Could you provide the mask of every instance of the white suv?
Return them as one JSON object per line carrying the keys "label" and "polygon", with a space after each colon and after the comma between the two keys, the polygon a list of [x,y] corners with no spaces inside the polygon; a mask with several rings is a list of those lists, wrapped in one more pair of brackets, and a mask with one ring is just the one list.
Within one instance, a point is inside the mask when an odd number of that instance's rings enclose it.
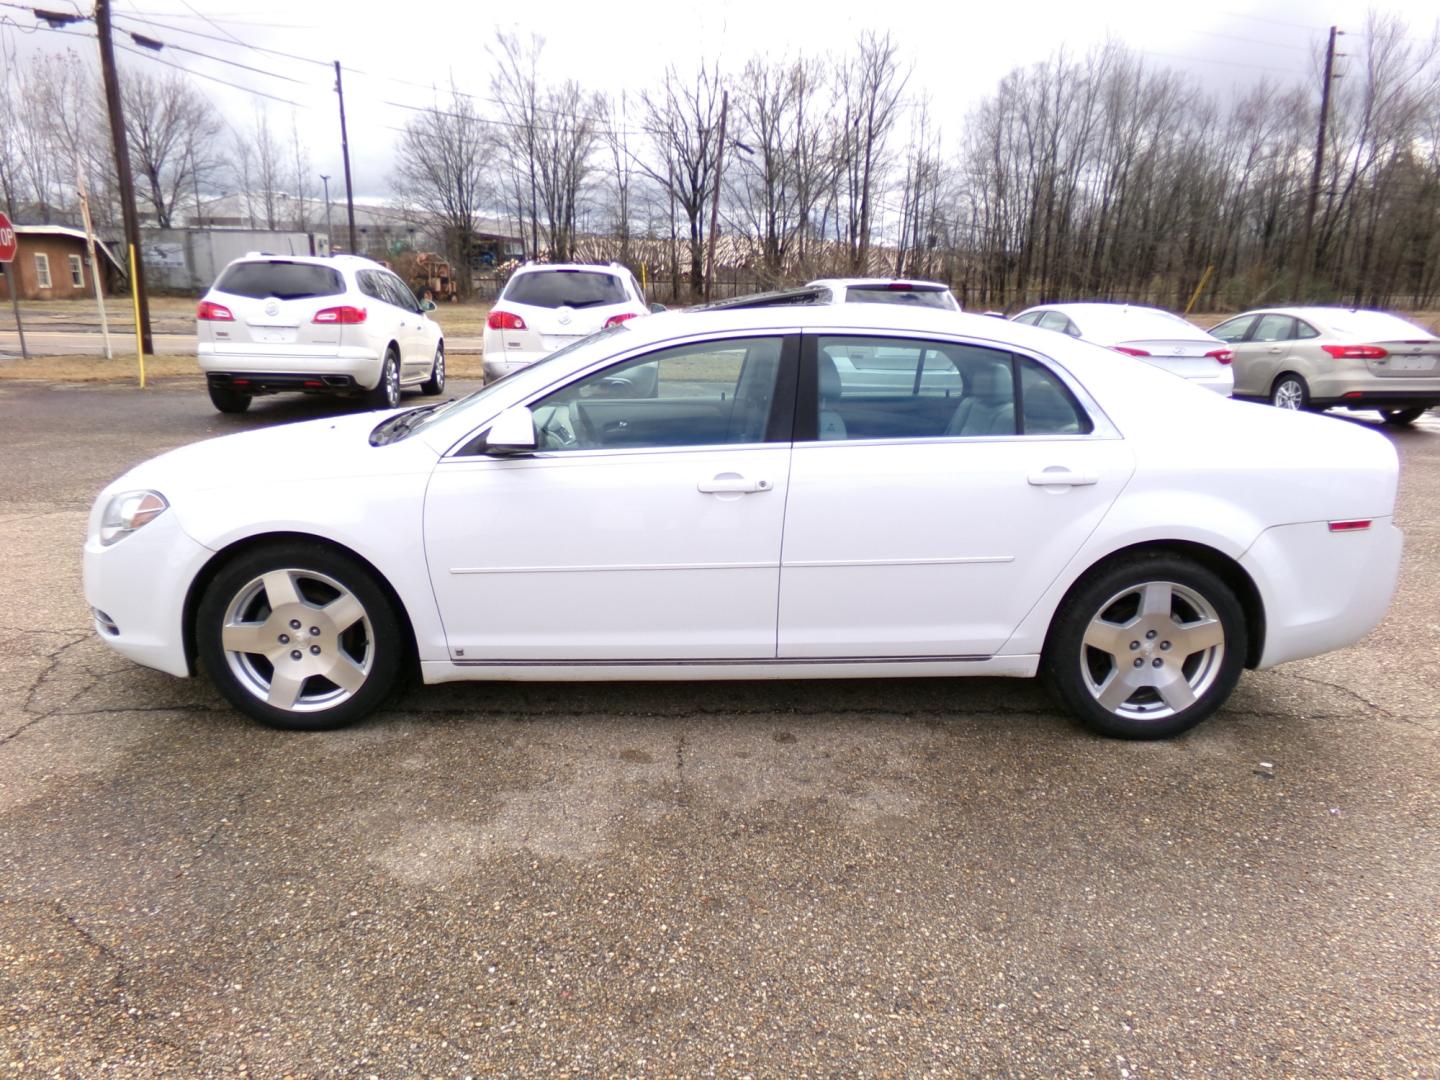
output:
{"label": "white suv", "polygon": [[605,266],[574,264],[526,264],[515,271],[491,311],[483,338],[485,381],[493,381],[601,329],[650,312],[639,286],[628,269],[613,263]]}
{"label": "white suv", "polygon": [[821,287],[829,289],[831,301],[835,303],[885,303],[913,307],[922,307],[954,311],[961,311],[961,305],[947,286],[942,283],[915,279],[863,278],[835,278],[810,281],[806,288]]}
{"label": "white suv", "polygon": [[254,396],[289,391],[362,397],[369,408],[394,408],[399,402],[402,388],[417,387],[427,394],[441,394],[445,384],[444,344],[441,328],[424,314],[410,289],[394,274],[376,262],[357,256],[311,257],[253,253],[229,263],[197,308],[198,361],[206,375],[211,402],[223,413],[246,411]]}

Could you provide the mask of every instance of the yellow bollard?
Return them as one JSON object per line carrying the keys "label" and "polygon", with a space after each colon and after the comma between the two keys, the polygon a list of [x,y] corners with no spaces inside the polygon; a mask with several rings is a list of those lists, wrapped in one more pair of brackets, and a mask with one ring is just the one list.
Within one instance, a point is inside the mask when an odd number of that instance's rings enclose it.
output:
{"label": "yellow bollard", "polygon": [[135,247],[132,243],[129,247],[129,259],[130,279],[134,309],[138,365],[139,363],[139,385],[142,390],[146,387],[143,342],[138,291],[136,284],[136,261],[137,255]]}

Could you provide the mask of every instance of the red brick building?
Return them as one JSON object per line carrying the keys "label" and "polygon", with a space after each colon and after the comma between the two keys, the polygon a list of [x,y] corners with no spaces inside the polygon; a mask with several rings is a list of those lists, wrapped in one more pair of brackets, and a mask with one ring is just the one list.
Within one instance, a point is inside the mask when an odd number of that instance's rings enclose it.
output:
{"label": "red brick building", "polygon": [[[4,279],[0,281],[0,300],[8,301],[10,284],[17,280],[19,297],[24,300],[72,299],[93,297],[94,291],[88,260],[85,232],[81,230],[57,225],[17,225],[15,229],[18,247],[14,261],[5,267]],[[96,242],[96,256],[102,275],[102,287],[108,296],[125,276],[124,268],[101,242]]]}

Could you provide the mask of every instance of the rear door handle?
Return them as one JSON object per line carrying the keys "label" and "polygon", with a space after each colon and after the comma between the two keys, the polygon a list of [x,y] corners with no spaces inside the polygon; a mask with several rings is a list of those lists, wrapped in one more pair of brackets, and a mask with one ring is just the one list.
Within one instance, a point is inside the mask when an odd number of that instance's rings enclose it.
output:
{"label": "rear door handle", "polygon": [[699,481],[697,485],[698,490],[703,493],[751,493],[767,491],[774,487],[769,479],[750,479],[733,473],[719,474],[712,479]]}
{"label": "rear door handle", "polygon": [[1077,473],[1064,468],[1051,466],[1044,470],[1030,473],[1027,479],[1030,485],[1043,487],[1058,486],[1088,486],[1097,484],[1099,479],[1097,475],[1092,473]]}

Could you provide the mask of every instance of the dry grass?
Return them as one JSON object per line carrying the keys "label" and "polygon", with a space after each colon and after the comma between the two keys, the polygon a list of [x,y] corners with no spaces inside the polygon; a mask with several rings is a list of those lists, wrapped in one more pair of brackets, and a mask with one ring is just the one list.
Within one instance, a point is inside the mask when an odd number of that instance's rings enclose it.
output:
{"label": "dry grass", "polygon": [[[22,380],[83,383],[92,382],[139,382],[139,369],[135,353],[117,354],[112,361],[99,356],[32,356],[27,360],[17,359],[0,363],[0,380]],[[194,356],[171,356],[147,356],[145,363],[146,380],[188,377],[200,381],[201,375]],[[479,354],[447,355],[447,375],[455,379],[477,379],[482,377],[482,362]]]}

